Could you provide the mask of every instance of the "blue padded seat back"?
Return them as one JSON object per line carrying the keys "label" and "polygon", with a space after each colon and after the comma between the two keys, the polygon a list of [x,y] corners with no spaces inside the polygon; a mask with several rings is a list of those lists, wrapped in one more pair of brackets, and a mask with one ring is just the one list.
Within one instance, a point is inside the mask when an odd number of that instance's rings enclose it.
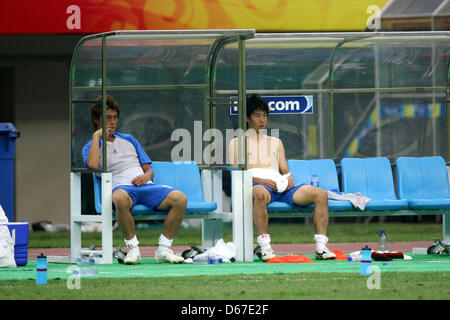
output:
{"label": "blue padded seat back", "polygon": [[399,195],[400,198],[409,199],[429,199],[450,198],[450,191],[447,168],[444,159],[439,156],[434,156],[430,157],[399,157],[396,162],[397,170],[397,183]]}
{"label": "blue padded seat back", "polygon": [[378,157],[376,158],[344,158],[341,162],[342,188],[344,193],[356,193],[360,192],[373,200],[397,200],[395,192],[392,170],[388,159],[384,157]]}
{"label": "blue padded seat back", "polygon": [[192,161],[190,162],[163,162],[153,161],[151,166],[155,174],[153,181],[156,184],[168,185],[183,192],[191,202],[204,202],[203,190],[202,188],[200,172],[196,163]]}
{"label": "blue padded seat back", "polygon": [[339,191],[339,185],[336,168],[334,161],[330,159],[319,159],[315,160],[288,160],[288,166],[296,185],[301,183],[310,185],[311,181],[312,174],[317,174],[319,181],[319,187],[325,190],[330,190]]}

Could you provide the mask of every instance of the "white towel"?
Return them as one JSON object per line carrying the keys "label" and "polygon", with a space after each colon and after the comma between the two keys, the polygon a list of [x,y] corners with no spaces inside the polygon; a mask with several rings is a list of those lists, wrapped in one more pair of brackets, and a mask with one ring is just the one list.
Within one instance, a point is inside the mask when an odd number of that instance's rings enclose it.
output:
{"label": "white towel", "polygon": [[1,205],[0,206],[0,267],[17,267],[14,256],[14,244],[12,239],[8,228],[6,224],[8,223],[8,219],[5,214]]}
{"label": "white towel", "polygon": [[360,193],[343,193],[339,192],[339,193],[332,191],[328,190],[327,192],[328,196],[328,199],[335,200],[349,200],[352,204],[353,206],[358,208],[363,211],[364,210],[366,205],[371,199],[365,196]]}
{"label": "white towel", "polygon": [[252,172],[252,176],[255,177],[263,179],[268,179],[272,180],[276,183],[277,187],[277,191],[275,192],[281,193],[285,191],[288,185],[288,177],[289,177],[291,173],[288,173],[284,175],[282,175],[277,171],[273,169],[253,168],[248,170],[248,171]]}
{"label": "white towel", "polygon": [[202,253],[197,255],[193,258],[193,260],[197,260],[203,258],[214,257],[221,258],[226,262],[230,262],[230,259],[234,258],[236,255],[236,248],[232,242],[224,243],[223,239],[219,239],[214,247],[209,248],[209,249]]}
{"label": "white towel", "polygon": [[7,217],[1,205],[0,206],[0,224],[7,224],[9,222]]}

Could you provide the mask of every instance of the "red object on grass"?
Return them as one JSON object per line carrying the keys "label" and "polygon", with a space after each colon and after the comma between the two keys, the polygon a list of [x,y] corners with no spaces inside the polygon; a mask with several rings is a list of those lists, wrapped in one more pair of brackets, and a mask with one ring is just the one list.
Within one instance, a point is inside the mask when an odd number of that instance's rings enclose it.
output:
{"label": "red object on grass", "polygon": [[348,256],[342,251],[338,249],[334,249],[336,250],[332,250],[332,251],[336,256],[334,260],[347,260],[348,258]]}
{"label": "red object on grass", "polygon": [[276,256],[266,261],[268,263],[309,263],[313,262],[313,260],[303,255],[288,255],[284,256]]}

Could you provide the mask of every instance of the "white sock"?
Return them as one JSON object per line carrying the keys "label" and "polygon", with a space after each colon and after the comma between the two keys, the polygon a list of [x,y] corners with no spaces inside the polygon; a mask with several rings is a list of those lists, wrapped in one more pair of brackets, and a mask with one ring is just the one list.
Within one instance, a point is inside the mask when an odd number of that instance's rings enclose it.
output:
{"label": "white sock", "polygon": [[126,245],[128,249],[130,249],[134,247],[137,247],[139,245],[139,241],[137,239],[136,235],[131,239],[130,240],[124,239]]}
{"label": "white sock", "polygon": [[315,242],[316,240],[316,250],[319,252],[323,251],[326,246],[326,245],[328,242],[328,238],[324,235],[319,234],[315,234],[314,237]]}
{"label": "white sock", "polygon": [[257,241],[261,248],[261,250],[265,250],[271,248],[271,247],[270,243],[271,239],[269,234],[262,234],[257,237]]}
{"label": "white sock", "polygon": [[173,238],[172,240],[167,238],[162,234],[161,234],[158,240],[158,251],[165,249],[169,249],[172,245],[173,241]]}

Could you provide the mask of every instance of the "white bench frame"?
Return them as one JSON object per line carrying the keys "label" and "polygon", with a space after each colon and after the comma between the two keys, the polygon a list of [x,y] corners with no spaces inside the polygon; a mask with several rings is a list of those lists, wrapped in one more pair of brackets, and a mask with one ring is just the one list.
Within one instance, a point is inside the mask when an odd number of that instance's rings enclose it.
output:
{"label": "white bench frame", "polygon": [[[91,215],[82,214],[81,205],[81,172],[70,172],[70,235],[71,249],[70,256],[48,256],[48,262],[71,263],[76,263],[76,259],[86,254],[94,254],[94,259],[96,264],[113,264],[113,234],[112,225],[113,221],[112,198],[112,173],[101,173],[102,195],[102,213]],[[184,219],[202,219],[202,246],[205,250],[215,245],[218,240],[222,238],[223,230],[223,219],[232,219],[232,213],[226,213],[222,212],[222,199],[221,190],[213,187],[220,179],[220,187],[222,186],[221,179],[221,173],[203,170],[201,178],[203,186],[205,201],[217,203],[217,208],[214,212],[196,213],[191,213],[185,214]],[[81,247],[81,225],[86,222],[97,222],[101,223],[102,229],[102,246],[101,250],[90,250]],[[133,215],[134,221],[151,220],[164,220],[167,215],[157,215],[153,214],[147,215]]]}

